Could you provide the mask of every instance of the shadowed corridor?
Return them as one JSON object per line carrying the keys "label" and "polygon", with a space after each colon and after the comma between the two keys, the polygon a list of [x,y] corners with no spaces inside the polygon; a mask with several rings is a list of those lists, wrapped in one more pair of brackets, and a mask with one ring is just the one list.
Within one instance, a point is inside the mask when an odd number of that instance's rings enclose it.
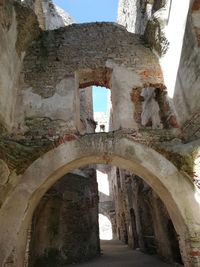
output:
{"label": "shadowed corridor", "polygon": [[132,250],[129,248],[124,244],[119,241],[115,240],[112,240],[108,241],[101,241],[101,244],[102,256],[84,263],[80,264],[71,264],[66,266],[95,267],[149,267],[165,267],[174,266],[174,265],[165,263],[160,260],[156,257],[141,253],[140,251]]}

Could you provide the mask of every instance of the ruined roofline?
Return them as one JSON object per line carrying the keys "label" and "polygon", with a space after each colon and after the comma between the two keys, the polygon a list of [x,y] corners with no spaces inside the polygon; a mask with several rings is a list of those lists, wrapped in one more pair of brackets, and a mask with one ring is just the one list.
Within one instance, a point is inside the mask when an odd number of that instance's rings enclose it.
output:
{"label": "ruined roofline", "polygon": [[116,22],[106,22],[102,21],[104,22],[94,22],[78,23],[73,23],[69,25],[61,27],[56,29],[50,30],[42,30],[46,32],[47,31],[51,32],[52,31],[58,31],[62,29],[72,28],[89,27],[93,26],[98,27],[96,26],[102,27],[109,26],[107,27],[111,26],[115,26],[117,28],[121,29],[125,31],[129,34],[131,35],[140,36],[139,34],[132,33],[127,31],[126,27],[123,27],[125,26],[119,24]]}

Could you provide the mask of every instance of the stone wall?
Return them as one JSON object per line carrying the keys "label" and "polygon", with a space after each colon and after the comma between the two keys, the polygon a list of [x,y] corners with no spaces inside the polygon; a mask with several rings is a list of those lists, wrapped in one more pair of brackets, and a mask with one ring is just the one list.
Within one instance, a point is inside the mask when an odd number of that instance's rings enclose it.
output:
{"label": "stone wall", "polygon": [[14,117],[15,107],[17,95],[17,91],[20,85],[20,72],[22,67],[22,63],[24,55],[24,52],[31,41],[36,38],[39,34],[39,29],[36,17],[34,13],[28,8],[17,3],[13,7],[11,1],[5,1],[5,5],[0,5],[0,70],[1,68],[0,77],[0,88],[1,92],[0,107],[0,121],[4,124],[7,129],[11,130],[12,126],[14,122]]}
{"label": "stone wall", "polygon": [[[79,96],[78,99],[80,99],[80,126],[81,124],[80,131],[82,133],[95,133],[96,123],[94,120],[93,113],[93,102],[92,87],[87,87],[83,89],[80,88],[78,91]],[[78,113],[78,107],[76,112]]]}
{"label": "stone wall", "polygon": [[115,217],[116,219],[114,227],[115,230],[119,239],[128,244],[131,248],[136,249],[136,248],[146,253],[153,254],[158,254],[164,261],[181,264],[182,263],[178,241],[178,237],[174,229],[174,227],[164,205],[160,199],[146,183],[142,181],[142,179],[137,176],[132,174],[128,171],[112,167],[109,177],[113,188],[113,197],[115,205]]}
{"label": "stone wall", "polygon": [[45,20],[45,29],[48,30],[52,30],[69,25],[73,23],[74,23],[74,21],[68,13],[59,7],[54,4],[52,0],[43,0],[42,3],[43,13]]}
{"label": "stone wall", "polygon": [[[199,199],[198,188],[192,184],[193,178],[199,183],[199,132],[199,101],[198,85],[199,55],[197,21],[189,17],[185,33],[185,27],[190,1],[181,1],[181,20],[177,13],[180,8],[180,1],[172,1],[169,9],[163,9],[162,1],[148,2],[142,7],[143,2],[135,1],[136,5],[132,7],[131,1],[123,16],[127,27],[132,17],[128,13],[139,7],[138,30],[142,32],[147,22],[145,38],[129,32],[122,26],[112,23],[96,23],[68,26],[56,30],[42,31],[39,27],[37,18],[30,0],[28,5],[21,5],[19,1],[0,1],[0,48],[3,52],[0,56],[0,88],[1,92],[0,109],[0,170],[0,222],[0,261],[2,266],[10,265],[16,267],[22,266],[28,227],[36,203],[55,181],[69,170],[93,163],[100,163],[118,165],[136,172],[146,180],[164,201],[180,239],[180,248],[185,267],[199,266],[200,247],[199,242]],[[166,209],[155,193],[138,177],[120,169],[113,169],[113,193],[116,207],[112,211],[112,220],[115,235],[132,247],[151,253],[156,252],[167,261],[180,261],[176,234]],[[62,207],[66,207],[75,217],[79,217],[82,211],[88,220],[86,213],[91,208],[96,210],[96,201],[85,198],[85,194],[77,197],[77,188],[70,191],[69,195],[63,192],[64,187],[58,186],[56,193],[61,190],[62,195],[53,202],[46,194],[40,204],[46,205],[46,209],[36,211],[36,221],[40,227],[46,223],[55,224],[54,220],[57,216],[51,216],[51,209],[56,205],[55,215],[64,214]],[[112,132],[107,133],[92,134],[91,95],[90,91],[80,96],[79,91],[90,85],[98,85],[110,88],[112,104]],[[39,254],[40,260],[46,260],[52,254],[45,251],[45,247],[53,249],[53,256],[59,258],[60,243],[69,253],[70,249],[54,226],[50,235],[47,234],[38,248],[32,240],[32,259]],[[171,127],[179,128],[175,117],[171,116],[170,103],[175,110],[182,125],[187,121],[182,131],[172,131]],[[89,124],[84,125],[84,132],[80,131],[79,125],[82,118],[91,120]],[[74,215],[73,200],[77,198],[76,205],[86,205]],[[143,115],[153,111],[150,121],[143,122]],[[36,6],[38,17],[43,13],[40,1]],[[155,113],[160,116],[158,125],[153,123]],[[92,210],[91,220],[95,219],[95,233],[97,233],[97,223]],[[41,16],[40,26],[46,28],[45,21]],[[153,16],[148,20],[149,4]],[[70,217],[64,216],[74,230]],[[73,241],[66,230],[66,236],[74,246]],[[48,12],[49,25],[52,29],[52,21]],[[171,101],[167,100],[165,84]],[[70,203],[62,203],[70,196]],[[9,135],[5,128],[13,129]],[[84,136],[80,135],[87,132],[91,133]],[[37,238],[44,237],[42,232]],[[80,221],[80,229],[84,229]],[[53,26],[59,26],[56,21]],[[88,223],[88,229],[93,227]],[[83,186],[81,181],[76,183]],[[80,106],[83,102],[84,110]],[[52,242],[52,235],[56,238]]]}
{"label": "stone wall", "polygon": [[29,247],[30,255],[29,266],[41,267],[50,266],[55,267],[70,263],[74,263],[84,261],[96,256],[100,253],[99,241],[98,218],[98,192],[96,178],[93,171],[92,177],[85,177],[73,174],[68,174],[63,177],[44,195],[36,209],[33,217],[32,224],[31,241]]}
{"label": "stone wall", "polygon": [[51,1],[42,1],[38,0],[36,1],[24,1],[20,5],[19,1],[14,1],[14,8],[13,5],[13,1],[7,1],[2,5],[0,7],[0,48],[3,52],[0,57],[0,65],[1,69],[0,78],[1,98],[0,103],[0,119],[3,124],[8,130],[12,130],[12,126],[17,126],[16,117],[16,113],[20,104],[17,95],[19,96],[22,93],[18,91],[22,86],[21,82],[22,78],[20,74],[22,66],[23,59],[27,48],[32,41],[40,35],[39,24],[42,29],[53,29],[71,24],[73,22],[68,14],[54,5]]}
{"label": "stone wall", "polygon": [[43,30],[51,30],[69,25],[73,23],[75,23],[74,22],[70,15],[65,11],[56,5],[54,3],[52,0],[22,0],[21,2],[28,7],[34,10],[34,11],[37,16],[40,28]]}
{"label": "stone wall", "polygon": [[[200,98],[199,93],[199,77],[198,73],[200,61],[199,56],[199,21],[198,16],[199,4],[197,0],[192,6],[192,1],[188,0],[182,5],[176,1],[136,1],[132,0],[126,1],[121,0],[119,5],[118,18],[118,22],[126,27],[129,31],[141,34],[142,33],[152,49],[160,58],[160,63],[162,68],[164,80],[167,87],[168,94],[172,108],[176,113],[179,122],[182,126],[187,120],[191,120],[194,113],[199,113],[198,103]],[[177,11],[181,9],[181,18],[177,16]]]}
{"label": "stone wall", "polygon": [[[16,125],[20,123],[23,124],[26,117],[46,117],[48,112],[50,119],[63,120],[65,116],[65,121],[69,122],[69,126],[65,128],[67,132],[70,129],[75,130],[78,121],[77,116],[77,103],[79,102],[77,90],[83,86],[83,81],[78,79],[83,70],[89,75],[96,70],[96,74],[87,86],[92,85],[99,85],[103,77],[107,78],[111,77],[109,81],[105,79],[101,85],[106,87],[109,83],[113,85],[111,89],[113,108],[113,114],[119,114],[113,120],[113,129],[126,128],[137,128],[133,117],[134,107],[130,97],[132,89],[147,82],[162,83],[162,73],[155,57],[150,51],[136,35],[130,34],[122,27],[111,23],[92,23],[90,24],[74,25],[63,28],[57,30],[44,32],[39,41],[34,43],[27,52],[24,62],[24,67],[23,71],[24,79],[24,83],[18,97],[18,108],[15,119]],[[103,43],[103,45],[98,41],[100,36]],[[109,75],[106,74],[110,68]],[[106,69],[106,72],[101,71]],[[40,79],[37,78],[40,74]]]}
{"label": "stone wall", "polygon": [[[0,216],[1,222],[0,234],[1,236],[0,242],[1,250],[0,259],[2,263],[13,261],[13,266],[21,266],[23,258],[18,255],[24,255],[24,245],[26,241],[26,235],[32,213],[38,200],[52,184],[56,180],[69,170],[77,168],[93,163],[109,163],[130,169],[136,172],[146,180],[156,191],[164,201],[180,237],[181,252],[184,259],[185,267],[198,266],[198,257],[195,256],[198,251],[199,246],[198,238],[194,239],[194,235],[198,237],[198,213],[199,205],[196,200],[198,197],[198,191],[189,180],[189,176],[183,175],[184,171],[179,172],[177,168],[160,154],[146,145],[148,141],[139,139],[135,132],[127,134],[121,132],[92,134],[81,136],[66,136],[57,148],[54,142],[55,146],[51,146],[48,153],[44,154],[43,148],[41,144],[41,140],[34,141],[31,146],[25,146],[27,150],[25,155],[24,150],[20,149],[22,140],[15,141],[9,140],[4,140],[5,144],[4,148],[11,149],[14,153],[12,158],[18,157],[17,165],[18,176],[13,174],[9,176],[9,181],[5,178],[1,193],[2,201]],[[30,166],[34,158],[29,158],[30,156],[38,159]],[[28,165],[30,167],[23,176],[23,174]],[[191,261],[191,252],[193,256],[194,264]],[[4,153],[6,157],[10,156],[8,153]],[[190,227],[191,235],[188,231],[188,227]],[[130,212],[134,219],[134,213]],[[147,142],[141,144],[140,141]],[[32,149],[37,149],[37,153]],[[5,173],[5,177],[10,174]],[[16,254],[11,252],[16,250]],[[184,200],[187,195],[187,201]],[[155,146],[155,139],[153,143]],[[127,217],[122,216],[123,219]]]}
{"label": "stone wall", "polygon": [[141,35],[144,34],[148,21],[151,19],[153,14],[159,10],[165,8],[167,8],[169,1],[167,0],[152,0],[148,1],[144,0],[127,0],[129,1],[124,0],[120,0],[119,2],[118,11],[118,17],[117,22],[122,25],[125,26],[128,31]]}
{"label": "stone wall", "polygon": [[[123,64],[131,69],[144,78],[143,71],[149,71],[148,78],[155,75],[154,80],[161,78],[161,74],[156,59],[149,49],[145,47],[140,39],[136,35],[128,33],[124,28],[112,23],[92,23],[90,24],[77,24],[53,31],[44,32],[39,42],[36,43],[30,48],[24,61],[24,68],[23,72],[25,76],[25,82],[34,89],[32,90],[44,97],[48,97],[53,95],[55,91],[55,84],[66,76],[73,75],[75,71],[83,68],[95,69],[99,67],[105,68],[109,63],[113,63],[121,65]],[[104,41],[103,46],[99,41],[99,36],[101,36],[102,41]],[[40,79],[36,79],[39,72],[40,74]],[[96,56],[97,51],[101,56]],[[51,73],[51,80],[48,75]]]}
{"label": "stone wall", "polygon": [[151,14],[152,4],[147,3],[147,1],[133,0],[121,0],[119,1],[118,12],[118,17],[117,22],[122,25],[125,26],[128,31],[138,34],[143,34],[145,30],[148,19],[151,15]]}
{"label": "stone wall", "polygon": [[[178,116],[181,122],[185,122],[192,119],[193,114],[197,115],[200,111],[199,107],[200,91],[200,79],[199,75],[200,69],[200,48],[197,43],[193,29],[193,26],[190,15],[188,18],[183,45],[179,67],[177,75],[176,84],[174,95],[174,100],[176,104],[176,110],[179,116]],[[190,135],[194,134],[195,131],[191,129]],[[197,125],[200,123],[196,120],[195,124]]]}

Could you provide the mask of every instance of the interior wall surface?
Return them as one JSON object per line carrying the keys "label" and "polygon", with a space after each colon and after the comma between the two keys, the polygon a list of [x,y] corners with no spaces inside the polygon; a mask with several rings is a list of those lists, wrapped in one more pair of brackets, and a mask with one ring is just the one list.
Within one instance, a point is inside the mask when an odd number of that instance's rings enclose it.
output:
{"label": "interior wall surface", "polygon": [[[199,259],[197,255],[199,248],[199,241],[198,237],[199,229],[199,214],[195,211],[199,209],[198,194],[193,185],[184,175],[178,172],[177,168],[162,156],[153,150],[142,145],[125,138],[109,137],[109,134],[100,134],[92,136],[85,136],[78,140],[68,142],[49,152],[44,156],[33,163],[16,185],[7,197],[7,201],[2,205],[0,213],[1,225],[0,233],[1,237],[0,243],[1,251],[0,260],[3,267],[11,254],[15,266],[22,266],[25,248],[28,226],[32,217],[32,214],[40,199],[46,191],[60,177],[71,170],[93,163],[107,163],[128,169],[144,179],[155,191],[160,197],[165,204],[173,223],[180,238],[179,243],[183,261],[186,267],[195,267],[199,266]],[[9,219],[9,228],[7,223]]]}

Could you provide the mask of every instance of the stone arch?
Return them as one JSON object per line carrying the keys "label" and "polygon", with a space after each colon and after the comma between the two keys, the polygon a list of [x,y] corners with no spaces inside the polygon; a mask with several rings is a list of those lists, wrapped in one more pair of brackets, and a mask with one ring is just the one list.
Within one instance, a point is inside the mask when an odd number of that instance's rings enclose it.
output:
{"label": "stone arch", "polygon": [[19,180],[16,186],[10,194],[2,207],[0,214],[1,226],[0,233],[1,237],[0,244],[0,260],[1,266],[5,266],[7,260],[13,253],[13,266],[18,267],[23,266],[23,259],[25,250],[27,231],[34,210],[43,194],[61,177],[69,171],[91,163],[95,163],[112,164],[132,171],[137,175],[143,178],[155,191],[160,197],[165,204],[180,239],[180,247],[184,263],[186,267],[197,267],[199,262],[199,251],[200,243],[198,235],[199,229],[200,215],[198,211],[200,205],[197,200],[198,194],[190,180],[183,174],[179,172],[175,166],[160,154],[154,150],[141,144],[135,142],[129,137],[123,136],[119,133],[113,134],[107,134],[103,134],[87,135],[78,139],[67,142],[50,151],[35,161],[26,171]]}

